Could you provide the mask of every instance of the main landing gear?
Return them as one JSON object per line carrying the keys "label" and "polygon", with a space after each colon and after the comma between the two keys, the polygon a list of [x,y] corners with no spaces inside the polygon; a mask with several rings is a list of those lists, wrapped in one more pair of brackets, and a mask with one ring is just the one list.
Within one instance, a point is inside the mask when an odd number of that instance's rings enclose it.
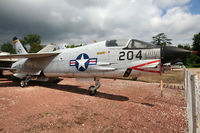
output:
{"label": "main landing gear", "polygon": [[100,80],[95,78],[95,86],[90,86],[89,89],[89,93],[92,97],[93,96],[97,93],[97,90],[101,85],[99,81]]}
{"label": "main landing gear", "polygon": [[33,78],[31,76],[27,76],[24,80],[21,80],[20,85],[22,87],[28,86],[27,85],[27,83]]}

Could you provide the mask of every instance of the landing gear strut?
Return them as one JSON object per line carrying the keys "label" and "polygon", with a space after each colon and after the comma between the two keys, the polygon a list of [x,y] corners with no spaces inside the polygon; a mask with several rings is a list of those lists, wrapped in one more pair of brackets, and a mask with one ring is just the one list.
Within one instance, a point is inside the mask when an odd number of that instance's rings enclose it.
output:
{"label": "landing gear strut", "polygon": [[22,87],[28,86],[27,85],[27,83],[33,78],[31,76],[27,76],[24,80],[21,80],[20,85]]}
{"label": "landing gear strut", "polygon": [[89,89],[89,93],[92,97],[93,96],[97,93],[97,90],[101,85],[99,81],[100,80],[95,78],[95,86],[90,86]]}

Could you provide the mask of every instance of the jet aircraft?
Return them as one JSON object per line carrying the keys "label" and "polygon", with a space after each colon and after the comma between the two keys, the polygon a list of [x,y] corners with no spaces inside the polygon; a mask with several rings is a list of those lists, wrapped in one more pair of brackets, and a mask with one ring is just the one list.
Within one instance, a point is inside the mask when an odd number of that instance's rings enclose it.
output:
{"label": "jet aircraft", "polygon": [[39,80],[46,81],[51,78],[66,77],[82,79],[89,79],[95,81],[95,85],[89,87],[89,95],[96,95],[97,90],[100,86],[100,78],[111,78],[115,79],[121,77],[126,77],[146,75],[160,75],[162,71],[162,64],[172,61],[176,59],[181,56],[188,54],[192,52],[186,50],[175,47],[166,46],[160,47],[154,45],[146,42],[134,39],[128,39],[108,40],[90,44],[84,46],[71,49],[63,49],[51,52],[35,53],[27,53],[17,37],[13,37],[13,42],[16,46],[17,54],[9,55],[1,55],[0,59],[13,58],[18,58],[19,60],[12,64],[10,69],[15,70],[14,75],[19,78],[22,79],[20,83],[21,87],[25,87],[31,79],[36,78]]}

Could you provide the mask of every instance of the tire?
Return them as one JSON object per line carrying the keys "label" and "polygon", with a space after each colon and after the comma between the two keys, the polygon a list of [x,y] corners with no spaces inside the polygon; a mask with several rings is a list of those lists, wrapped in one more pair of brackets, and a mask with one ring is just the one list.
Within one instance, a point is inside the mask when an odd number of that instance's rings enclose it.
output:
{"label": "tire", "polygon": [[0,70],[0,78],[3,78],[4,77],[3,72],[3,70]]}
{"label": "tire", "polygon": [[133,77],[132,80],[135,81],[137,80],[137,77]]}
{"label": "tire", "polygon": [[20,85],[22,88],[26,86],[26,84],[23,79],[20,83]]}
{"label": "tire", "polygon": [[94,96],[97,92],[96,88],[95,90],[93,90],[95,86],[90,86],[89,89],[89,94],[90,96]]}

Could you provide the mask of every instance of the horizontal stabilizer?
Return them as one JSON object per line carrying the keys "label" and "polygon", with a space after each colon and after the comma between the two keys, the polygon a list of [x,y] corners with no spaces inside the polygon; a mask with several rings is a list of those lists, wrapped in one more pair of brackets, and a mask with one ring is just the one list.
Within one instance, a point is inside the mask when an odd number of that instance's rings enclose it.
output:
{"label": "horizontal stabilizer", "polygon": [[13,58],[12,59],[8,58],[2,58],[4,59],[0,59],[0,63],[3,62],[16,62],[18,60]]}
{"label": "horizontal stabilizer", "polygon": [[51,52],[57,47],[54,45],[50,44],[48,45],[39,51],[38,53],[44,53]]}
{"label": "horizontal stabilizer", "polygon": [[0,70],[16,70],[16,68],[3,67],[0,67]]}
{"label": "horizontal stabilizer", "polygon": [[60,53],[31,53],[29,54],[19,54],[5,55],[1,55],[0,58],[1,59],[16,58],[37,58],[48,57],[57,55]]}

